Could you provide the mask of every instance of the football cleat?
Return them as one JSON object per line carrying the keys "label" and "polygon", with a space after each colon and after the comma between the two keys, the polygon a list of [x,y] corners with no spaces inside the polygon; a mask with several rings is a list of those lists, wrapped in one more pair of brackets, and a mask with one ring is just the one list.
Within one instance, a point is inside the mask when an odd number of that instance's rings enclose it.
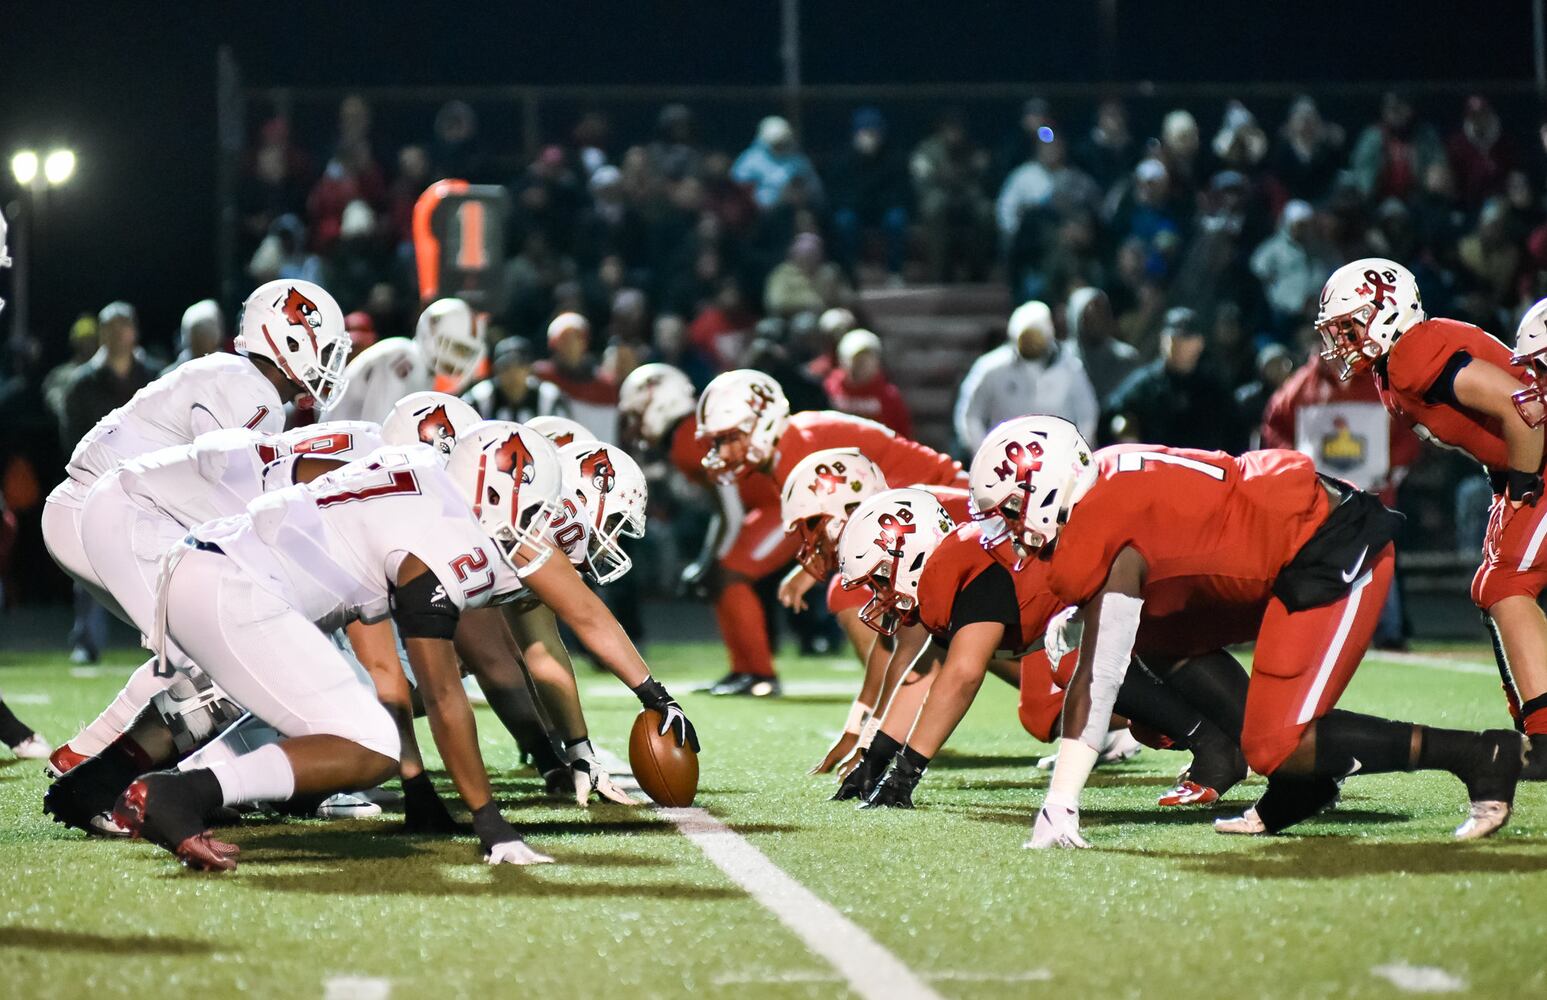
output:
{"label": "football cleat", "polygon": [[777,677],[768,677],[752,674],[734,672],[707,688],[709,695],[720,696],[776,697],[782,695],[782,687]]}
{"label": "football cleat", "polygon": [[1491,730],[1479,733],[1464,767],[1456,773],[1466,786],[1469,800],[1474,803],[1500,802],[1512,805],[1515,789],[1525,762],[1527,742],[1522,735],[1512,730]]}
{"label": "football cleat", "polygon": [[1224,834],[1251,835],[1265,835],[1267,831],[1266,826],[1258,815],[1255,807],[1249,807],[1241,816],[1237,817],[1215,819],[1214,826],[1216,832]]}
{"label": "football cleat", "polygon": [[58,778],[67,773],[83,762],[90,758],[86,755],[80,754],[71,747],[69,743],[65,743],[53,751],[45,768],[45,773],[52,778]]}
{"label": "football cleat", "polygon": [[1455,839],[1464,841],[1485,838],[1500,829],[1507,824],[1511,814],[1511,804],[1500,801],[1473,801],[1470,805],[1469,818],[1454,830]]}
{"label": "football cleat", "polygon": [[77,829],[94,836],[124,837],[128,835],[122,828],[113,822],[111,816],[92,801],[91,790],[75,782],[56,781],[45,791],[42,810],[56,822]]}
{"label": "football cleat", "polygon": [[193,811],[177,801],[169,786],[177,776],[165,774],[153,774],[135,780],[119,798],[113,809],[113,819],[136,838],[142,838],[169,850],[188,868],[201,871],[229,871],[235,869],[239,848],[235,845],[216,840],[208,829],[199,829],[204,823]]}
{"label": "football cleat", "polygon": [[33,733],[26,738],[11,747],[13,754],[20,759],[45,759],[49,757],[53,748],[38,733]]}
{"label": "football cleat", "polygon": [[381,806],[362,794],[353,792],[339,792],[325,799],[316,809],[316,815],[323,819],[359,819],[375,817],[383,814]]}
{"label": "football cleat", "polygon": [[1172,788],[1157,799],[1157,806],[1166,807],[1212,804],[1220,798],[1220,793],[1215,789],[1198,783],[1184,777]]}
{"label": "football cleat", "polygon": [[1547,781],[1547,734],[1533,734],[1528,736],[1529,746],[1526,757],[1526,761],[1520,776],[1521,781]]}
{"label": "football cleat", "polygon": [[1110,731],[1098,757],[1098,764],[1118,763],[1135,757],[1143,751],[1143,746],[1132,734],[1127,727],[1122,729]]}

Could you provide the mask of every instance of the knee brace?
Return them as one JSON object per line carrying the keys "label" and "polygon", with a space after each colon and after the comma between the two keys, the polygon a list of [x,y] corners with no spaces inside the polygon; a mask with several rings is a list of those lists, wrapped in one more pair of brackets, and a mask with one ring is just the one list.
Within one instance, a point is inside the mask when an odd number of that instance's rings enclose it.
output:
{"label": "knee brace", "polygon": [[243,714],[242,709],[232,701],[204,673],[182,674],[165,689],[152,697],[151,703],[171,732],[175,747],[180,754],[187,753],[201,745]]}

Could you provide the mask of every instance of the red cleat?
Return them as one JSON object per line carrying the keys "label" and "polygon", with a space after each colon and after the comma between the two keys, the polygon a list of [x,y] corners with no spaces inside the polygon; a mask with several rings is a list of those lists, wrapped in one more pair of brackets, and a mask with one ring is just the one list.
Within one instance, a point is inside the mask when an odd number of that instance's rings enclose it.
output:
{"label": "red cleat", "polygon": [[67,742],[60,746],[49,756],[45,771],[51,778],[57,778],[72,770],[80,764],[90,758],[86,755],[76,752]]}
{"label": "red cleat", "polygon": [[197,871],[229,871],[235,869],[239,848],[235,845],[216,840],[208,830],[180,837],[164,832],[146,807],[150,791],[144,778],[133,782],[119,798],[113,809],[112,818],[133,837],[146,839],[172,852],[185,866]]}
{"label": "red cleat", "polygon": [[1168,807],[1212,804],[1220,798],[1219,792],[1213,788],[1199,784],[1189,779],[1180,779],[1178,784],[1158,798],[1157,806]]}

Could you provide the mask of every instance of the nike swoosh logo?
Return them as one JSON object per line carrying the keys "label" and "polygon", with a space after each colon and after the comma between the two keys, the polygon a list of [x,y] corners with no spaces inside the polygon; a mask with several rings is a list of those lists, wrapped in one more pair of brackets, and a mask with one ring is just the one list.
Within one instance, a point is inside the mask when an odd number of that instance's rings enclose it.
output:
{"label": "nike swoosh logo", "polygon": [[1351,583],[1358,574],[1363,564],[1368,551],[1368,545],[1366,545],[1355,562],[1351,569],[1341,574],[1342,580],[1346,583]]}
{"label": "nike swoosh logo", "polygon": [[1345,777],[1356,773],[1360,771],[1362,767],[1362,762],[1356,757],[1352,759],[1352,767],[1346,772]]}

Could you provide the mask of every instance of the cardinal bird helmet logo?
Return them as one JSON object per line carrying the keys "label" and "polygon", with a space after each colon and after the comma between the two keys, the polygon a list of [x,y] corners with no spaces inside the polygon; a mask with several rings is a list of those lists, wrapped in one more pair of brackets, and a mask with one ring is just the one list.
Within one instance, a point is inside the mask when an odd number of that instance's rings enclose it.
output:
{"label": "cardinal bird helmet logo", "polygon": [[437,405],[419,420],[417,430],[419,440],[432,446],[437,446],[453,444],[455,440],[455,430],[444,405]]}
{"label": "cardinal bird helmet logo", "polygon": [[598,493],[605,494],[612,492],[616,482],[617,475],[606,449],[598,449],[582,457],[579,464],[582,475],[594,486]]}

